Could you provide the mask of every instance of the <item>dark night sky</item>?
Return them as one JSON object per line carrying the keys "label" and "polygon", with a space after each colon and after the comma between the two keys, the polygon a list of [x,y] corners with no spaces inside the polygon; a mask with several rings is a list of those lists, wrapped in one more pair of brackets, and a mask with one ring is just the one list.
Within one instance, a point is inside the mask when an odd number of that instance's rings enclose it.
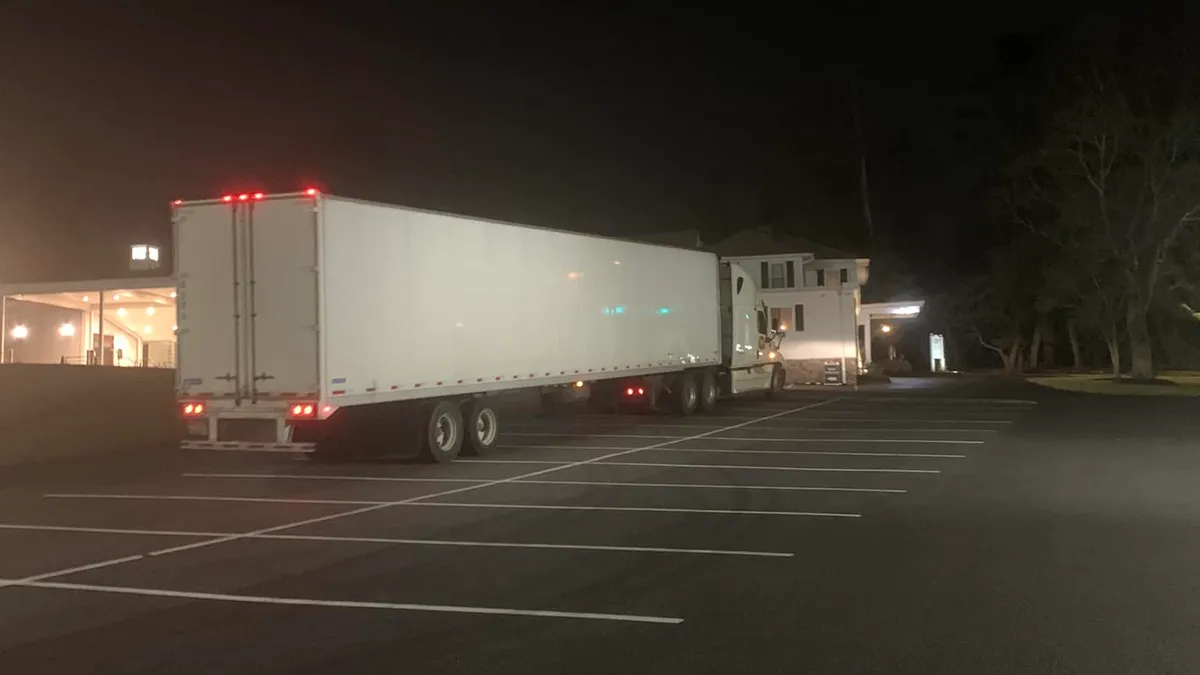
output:
{"label": "dark night sky", "polygon": [[675,12],[593,13],[496,12],[465,4],[433,11],[400,3],[314,3],[68,2],[0,1],[0,279],[79,278],[121,273],[127,243],[144,239],[169,244],[169,199],[209,197],[236,190],[290,191],[315,183],[334,193],[548,226],[618,235],[701,227],[731,231],[763,222],[835,245],[861,246],[856,154],[849,123],[852,83],[860,82],[876,187],[875,205],[883,237],[920,265],[928,233],[960,227],[973,170],[953,142],[968,80],[994,66],[990,40],[998,34],[1031,30],[1064,14],[1040,2],[1010,2],[992,11],[961,4],[957,14],[900,8],[827,14],[797,7],[785,15],[762,10],[726,15]]}

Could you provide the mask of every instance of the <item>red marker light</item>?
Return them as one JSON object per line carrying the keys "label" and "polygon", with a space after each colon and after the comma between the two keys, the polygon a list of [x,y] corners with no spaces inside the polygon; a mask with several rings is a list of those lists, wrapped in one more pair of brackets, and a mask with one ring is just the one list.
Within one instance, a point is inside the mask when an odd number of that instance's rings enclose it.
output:
{"label": "red marker light", "polygon": [[247,194],[242,194],[238,196],[239,201],[245,201],[249,199],[249,195]]}
{"label": "red marker light", "polygon": [[303,414],[303,406],[299,405],[292,406],[292,414],[296,416]]}
{"label": "red marker light", "polygon": [[645,393],[643,388],[638,388],[637,391],[638,395],[642,395]]}
{"label": "red marker light", "polygon": [[253,198],[256,200],[260,200],[264,198],[264,193],[261,192],[257,192],[253,194]]}
{"label": "red marker light", "polygon": [[632,388],[628,388],[625,393],[629,396],[633,396],[634,394],[634,389]]}
{"label": "red marker light", "polygon": [[313,196],[317,195],[317,191],[318,192],[316,188],[309,188],[305,190],[305,194],[309,196]]}
{"label": "red marker light", "polygon": [[173,200],[172,204],[176,206],[180,205],[182,204],[182,200],[178,199],[174,200]]}
{"label": "red marker light", "polygon": [[222,201],[227,202],[231,202],[234,198],[230,195],[226,195],[222,197]]}

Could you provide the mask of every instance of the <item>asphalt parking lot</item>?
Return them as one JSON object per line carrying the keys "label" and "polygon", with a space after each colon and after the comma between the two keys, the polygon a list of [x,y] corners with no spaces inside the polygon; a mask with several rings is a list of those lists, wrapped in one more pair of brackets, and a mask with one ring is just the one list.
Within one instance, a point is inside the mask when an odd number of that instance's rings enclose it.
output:
{"label": "asphalt parking lot", "polygon": [[[108,470],[28,481],[0,494],[0,672],[224,673],[433,672],[913,672],[1104,672],[1112,657],[1068,658],[1073,644],[1113,644],[1109,622],[1097,636],[1068,625],[1054,635],[1070,593],[1095,590],[1047,585],[1089,576],[1067,549],[1082,531],[1059,526],[1030,540],[1040,523],[1027,507],[1030,486],[1012,482],[1031,468],[1028,435],[1038,430],[1039,402],[953,389],[930,396],[919,393],[790,392],[782,401],[732,401],[714,416],[572,415],[510,419],[498,452],[444,466],[392,463],[320,465],[289,455],[195,452],[137,471]],[[1191,604],[1161,620],[1200,619]],[[1098,526],[1092,513],[1076,513],[1083,531]],[[1071,564],[1049,576],[1045,563],[1068,558]],[[1104,605],[1107,619],[1135,606]],[[1041,469],[1067,471],[1055,458]]]}

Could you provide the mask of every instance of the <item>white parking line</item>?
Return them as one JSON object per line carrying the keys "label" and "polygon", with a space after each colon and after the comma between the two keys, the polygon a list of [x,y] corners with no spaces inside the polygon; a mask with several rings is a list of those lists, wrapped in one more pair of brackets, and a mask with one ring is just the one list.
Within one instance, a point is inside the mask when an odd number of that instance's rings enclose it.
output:
{"label": "white parking line", "polygon": [[[841,438],[757,438],[711,436],[708,440],[716,440],[742,442],[787,442],[810,443],[818,442],[839,443],[883,443],[906,444],[933,444],[978,445],[986,442],[981,440],[933,439],[863,439]],[[506,433],[505,437],[515,436],[520,437],[593,438],[633,438],[656,439],[675,439],[675,442],[694,439],[694,436],[649,435],[629,434],[583,434],[532,432],[530,433]],[[710,432],[715,435],[721,430]],[[669,445],[674,443],[664,443],[661,445]]]}
{"label": "white parking line", "polygon": [[[625,462],[595,461],[589,465],[600,466],[649,467],[672,468],[721,469],[734,469],[778,471],[871,473],[894,473],[939,474],[941,470],[915,469],[876,468],[791,467],[740,465],[680,464],[637,462]],[[544,460],[500,460],[472,459],[474,460],[462,460],[466,463],[491,464],[530,464],[557,465],[565,467],[571,466],[575,463]]]}
{"label": "white parking line", "polygon": [[491,483],[494,479],[433,478],[412,477],[370,476],[353,476],[318,474],[269,474],[247,473],[182,473],[182,477],[194,478],[283,479],[338,480],[373,481],[411,483],[440,482],[455,483]]}
{"label": "white parking line", "polygon": [[[592,511],[683,513],[702,514],[807,516],[826,517],[857,518],[862,516],[856,513],[779,511],[731,510],[645,507],[511,504],[436,502],[403,502],[356,500],[334,500],[291,498],[232,497],[204,495],[102,494],[64,493],[43,495],[47,498],[73,499],[145,500],[178,501],[270,503],[309,504],[388,505],[410,507],[436,507]],[[239,538],[255,538],[257,533],[230,535]],[[154,552],[145,555],[162,555]]]}
{"label": "white parking line", "polygon": [[[249,536],[245,538],[259,540],[307,541],[338,543],[360,543],[460,547],[504,548],[649,553],[715,555],[753,557],[792,558],[796,554],[784,552],[752,551],[717,549],[569,544],[554,544],[515,542],[492,542],[375,537],[269,534]],[[228,536],[234,533],[188,531],[156,530],[11,524],[0,524],[0,530],[62,532],[146,536],[199,538]]]}
{"label": "white parking line", "polygon": [[[829,451],[819,451],[736,449],[708,449],[665,447],[647,451],[648,452],[709,453],[758,455],[811,455],[879,457],[943,459],[960,459],[968,457],[962,454],[912,453],[900,453]],[[583,446],[551,446],[541,445],[527,446],[497,445],[497,449],[526,450],[544,449],[563,450],[596,450],[599,448]]]}
{"label": "white parking line", "polygon": [[[393,502],[377,503],[338,513],[296,521],[241,534],[214,538],[199,542],[148,552],[146,556],[161,556],[214,545],[255,535],[268,534],[313,524],[335,520],[391,507],[414,503],[420,500],[446,496],[534,477],[576,466],[584,466],[599,460],[624,456],[667,444],[659,443],[613,453],[596,458],[591,458],[568,464],[556,466],[485,483],[479,483]],[[837,398],[830,398],[818,402],[758,418],[713,431],[698,434],[691,438],[702,438],[721,431],[726,431],[809,409],[833,402]],[[115,559],[95,564],[99,566],[110,566],[122,564],[130,559]],[[38,578],[51,578],[71,573],[63,570],[41,574]],[[5,582],[0,582],[2,588]]]}
{"label": "white parking line", "polygon": [[[994,419],[984,420],[976,419],[912,418],[905,416],[879,417],[819,416],[787,417],[782,416],[793,413],[787,412],[777,417],[776,422],[806,422],[810,421],[841,422],[901,422],[924,423],[967,424],[1011,424],[1013,420]],[[632,415],[621,416],[617,415],[581,414],[571,416],[571,418],[612,420],[617,419],[640,420],[653,419],[646,416]],[[701,419],[708,420],[757,420],[762,419],[750,416],[706,416]],[[850,415],[855,411],[842,411]],[[828,412],[839,412],[832,410]]]}
{"label": "white parking line", "polygon": [[[807,431],[818,432],[911,432],[948,433],[999,433],[994,429],[952,428],[909,428],[891,427],[886,428],[876,427],[826,427],[808,428],[793,426],[770,426],[754,425],[753,430],[769,430],[803,432]],[[713,425],[665,424],[645,423],[632,425],[619,422],[605,425],[597,424],[590,424],[580,427],[579,431],[600,426],[610,426],[622,428],[630,427],[660,429],[666,428],[697,429],[719,426]],[[535,424],[511,424],[507,428],[530,429],[544,429],[553,425]],[[574,433],[575,430],[560,428],[565,433]]]}
{"label": "white parking line", "polygon": [[45,589],[68,590],[155,597],[268,605],[403,611],[417,611],[485,615],[498,615],[591,620],[660,624],[679,624],[683,622],[683,618],[616,614],[590,613],[502,608],[377,602],[323,600],[288,597],[258,596],[209,593],[146,588],[55,582],[18,580],[0,580],[0,587],[11,586]]}
{"label": "white parking line", "polygon": [[[668,488],[736,489],[755,490],[804,491],[881,493],[906,493],[903,489],[854,488],[807,486],[773,486],[751,485],[673,483],[651,483],[596,481],[561,481],[533,479],[514,481],[514,484],[523,484],[571,486],[624,487]],[[419,479],[397,477],[349,476],[312,475],[308,474],[214,474],[190,473],[184,477],[215,478],[256,478],[302,480],[309,479],[378,482],[406,482]]]}

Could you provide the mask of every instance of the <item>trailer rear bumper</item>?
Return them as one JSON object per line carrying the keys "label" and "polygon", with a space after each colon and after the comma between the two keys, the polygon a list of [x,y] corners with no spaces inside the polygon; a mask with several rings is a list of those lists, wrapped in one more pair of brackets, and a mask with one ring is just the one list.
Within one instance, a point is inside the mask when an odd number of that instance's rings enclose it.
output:
{"label": "trailer rear bumper", "polygon": [[180,448],[188,450],[214,450],[296,453],[305,454],[315,452],[316,448],[316,443],[265,443],[242,441],[215,441],[186,439],[181,442]]}
{"label": "trailer rear bumper", "polygon": [[189,450],[220,450],[297,453],[310,453],[316,450],[315,442],[297,442],[293,437],[298,420],[289,415],[289,404],[270,403],[256,407],[244,406],[238,407],[214,400],[197,416],[188,417],[187,404],[183,404],[185,431],[180,447]]}

